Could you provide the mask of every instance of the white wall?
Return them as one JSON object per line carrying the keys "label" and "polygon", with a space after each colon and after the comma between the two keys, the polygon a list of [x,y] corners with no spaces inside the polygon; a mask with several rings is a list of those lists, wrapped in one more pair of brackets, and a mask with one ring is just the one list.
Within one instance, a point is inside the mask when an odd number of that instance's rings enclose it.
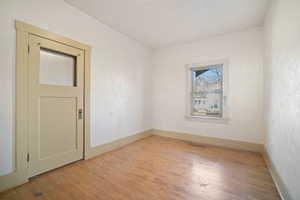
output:
{"label": "white wall", "polygon": [[300,178],[300,92],[300,0],[274,0],[271,8],[266,20],[266,56],[265,89],[266,99],[265,97],[267,130],[266,145],[272,161],[288,189],[289,194],[293,197],[294,200],[300,199],[300,192],[299,188]]}
{"label": "white wall", "polygon": [[[158,129],[174,131],[221,138],[259,143],[263,143],[264,138],[263,129],[263,112],[263,74],[263,30],[259,28],[239,32],[187,44],[180,45],[162,49],[156,52],[154,56],[153,83],[153,128]],[[229,92],[228,96],[230,121],[226,124],[222,123],[211,123],[184,119],[186,104],[186,74],[184,65],[191,63],[199,63],[227,58],[229,61]]]}
{"label": "white wall", "polygon": [[151,128],[150,114],[149,89],[150,85],[149,68],[150,50],[121,34],[102,24],[65,3],[63,0],[22,0],[0,0],[0,59],[1,63],[0,68],[0,89],[1,93],[0,106],[0,175],[6,174],[12,171],[14,128],[14,123],[15,51],[15,33],[14,20],[20,20],[79,41],[88,44],[92,46],[91,68],[92,74],[91,99],[92,111],[91,122],[92,134],[91,132],[92,146],[99,145],[105,143]]}

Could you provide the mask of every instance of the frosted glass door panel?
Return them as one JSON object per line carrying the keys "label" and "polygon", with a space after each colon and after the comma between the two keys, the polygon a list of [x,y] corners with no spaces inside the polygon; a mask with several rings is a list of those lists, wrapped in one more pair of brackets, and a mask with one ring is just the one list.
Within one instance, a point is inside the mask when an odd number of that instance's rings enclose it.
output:
{"label": "frosted glass door panel", "polygon": [[45,49],[41,49],[40,52],[40,83],[43,84],[51,85],[68,86],[76,86],[75,75],[76,58],[72,56],[66,55],[58,52],[50,51]]}

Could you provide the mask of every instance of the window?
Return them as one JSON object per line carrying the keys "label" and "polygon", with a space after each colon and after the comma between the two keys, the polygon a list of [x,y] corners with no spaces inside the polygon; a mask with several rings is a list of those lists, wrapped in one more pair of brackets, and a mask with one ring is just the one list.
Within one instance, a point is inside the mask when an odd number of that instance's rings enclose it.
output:
{"label": "window", "polygon": [[226,119],[226,81],[227,67],[225,61],[221,61],[207,64],[195,64],[187,65],[188,94],[187,95],[187,117],[199,118],[216,119]]}
{"label": "window", "polygon": [[68,86],[76,86],[76,80],[75,82],[76,76],[75,77],[76,70],[76,57],[67,55],[65,54],[50,50],[42,48],[41,47],[40,54],[40,83],[43,84],[49,85]]}

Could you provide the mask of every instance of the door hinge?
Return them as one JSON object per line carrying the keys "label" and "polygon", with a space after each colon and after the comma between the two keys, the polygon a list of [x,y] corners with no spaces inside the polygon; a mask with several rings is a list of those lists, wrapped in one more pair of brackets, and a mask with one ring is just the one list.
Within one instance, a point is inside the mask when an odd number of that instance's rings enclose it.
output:
{"label": "door hinge", "polygon": [[27,154],[27,162],[29,162],[30,158],[30,154],[28,152]]}
{"label": "door hinge", "polygon": [[78,119],[83,119],[83,109],[80,108],[78,111]]}

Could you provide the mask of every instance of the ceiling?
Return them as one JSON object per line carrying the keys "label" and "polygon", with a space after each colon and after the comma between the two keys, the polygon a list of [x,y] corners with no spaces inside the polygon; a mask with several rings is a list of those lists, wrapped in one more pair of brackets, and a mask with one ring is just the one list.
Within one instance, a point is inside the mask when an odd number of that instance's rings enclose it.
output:
{"label": "ceiling", "polygon": [[157,48],[204,38],[212,36],[241,30],[261,25],[263,24],[265,13],[267,8],[268,0],[64,0],[68,3],[73,6],[124,34],[152,48]]}

